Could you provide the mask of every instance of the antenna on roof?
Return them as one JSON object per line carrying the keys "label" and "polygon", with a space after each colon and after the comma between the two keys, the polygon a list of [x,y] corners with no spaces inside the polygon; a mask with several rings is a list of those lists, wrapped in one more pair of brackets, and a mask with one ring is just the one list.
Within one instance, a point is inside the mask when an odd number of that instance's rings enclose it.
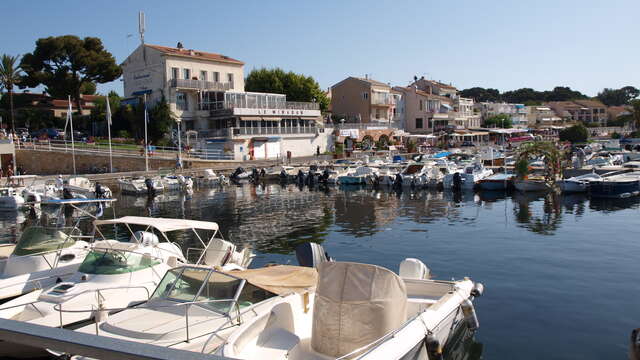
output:
{"label": "antenna on roof", "polygon": [[144,12],[140,11],[139,14],[139,31],[141,43],[144,44],[145,23],[145,19]]}

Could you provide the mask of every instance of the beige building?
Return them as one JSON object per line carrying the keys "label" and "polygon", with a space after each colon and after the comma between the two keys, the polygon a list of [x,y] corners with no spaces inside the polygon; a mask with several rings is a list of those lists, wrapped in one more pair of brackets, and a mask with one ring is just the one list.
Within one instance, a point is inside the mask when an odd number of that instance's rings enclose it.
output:
{"label": "beige building", "polygon": [[453,111],[452,102],[450,98],[442,96],[430,94],[424,91],[419,90],[413,85],[408,87],[393,87],[394,90],[402,93],[402,98],[404,102],[404,130],[411,133],[433,133],[435,129],[443,128],[447,126],[449,121],[449,112]]}
{"label": "beige building", "polygon": [[573,100],[571,101],[566,101],[548,102],[545,105],[555,111],[556,114],[564,120],[575,122],[579,121],[586,123],[597,123],[603,126],[606,122],[608,117],[606,106],[599,101],[593,100]]}
{"label": "beige building", "polygon": [[206,153],[206,158],[242,160],[257,159],[275,159],[285,157],[289,152],[293,157],[314,155],[318,149],[323,152],[330,146],[329,133],[324,131],[319,104],[287,101],[284,94],[244,92],[244,62],[223,55],[184,48],[180,42],[176,48],[148,44],[140,46],[122,63],[125,95],[128,102],[138,102],[145,93],[151,105],[165,96],[173,113],[181,119],[182,134],[195,135],[197,139],[196,147]]}
{"label": "beige building", "polygon": [[528,126],[533,127],[540,127],[558,125],[562,123],[563,119],[556,114],[554,110],[547,106],[526,106],[527,114]]}
{"label": "beige building", "polygon": [[390,85],[368,78],[349,77],[341,81],[331,87],[331,107],[334,117],[342,118],[346,122],[369,123],[392,123],[397,112],[396,108],[397,102],[397,93],[393,95]]}

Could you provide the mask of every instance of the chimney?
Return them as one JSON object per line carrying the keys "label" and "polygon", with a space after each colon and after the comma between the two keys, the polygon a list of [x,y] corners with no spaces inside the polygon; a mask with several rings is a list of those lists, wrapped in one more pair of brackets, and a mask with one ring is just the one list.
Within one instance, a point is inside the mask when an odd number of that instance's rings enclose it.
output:
{"label": "chimney", "polygon": [[183,44],[180,42],[178,42],[176,47],[179,49],[183,49]]}
{"label": "chimney", "polygon": [[194,56],[195,55],[195,51],[192,49],[189,50],[189,55]]}

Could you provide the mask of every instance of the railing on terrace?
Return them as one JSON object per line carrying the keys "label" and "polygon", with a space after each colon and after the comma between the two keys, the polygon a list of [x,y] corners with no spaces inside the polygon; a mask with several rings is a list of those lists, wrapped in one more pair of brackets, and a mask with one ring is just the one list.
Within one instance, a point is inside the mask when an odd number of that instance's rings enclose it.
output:
{"label": "railing on terrace", "polygon": [[[60,152],[72,153],[72,145],[70,141],[58,140],[35,140],[26,142],[16,142],[16,149],[41,151]],[[181,153],[184,162],[190,159],[233,159],[233,155],[218,150],[189,148],[185,139],[182,140],[183,149]],[[109,148],[107,142],[93,143],[88,143],[77,141],[75,144],[75,153],[79,155],[90,155],[109,156]],[[144,147],[141,145],[130,144],[112,143],[112,156],[123,157],[138,158],[144,155]],[[148,153],[150,158],[171,159],[176,159],[178,152],[178,147],[164,147],[151,145]],[[97,172],[105,169],[96,168]],[[227,129],[220,129],[227,131]]]}
{"label": "railing on terrace", "polygon": [[335,129],[360,129],[364,130],[369,129],[378,129],[382,128],[399,129],[401,125],[397,122],[371,122],[369,123],[346,123],[342,124],[334,123]]}
{"label": "railing on terrace", "polygon": [[253,128],[247,127],[243,128],[233,128],[233,135],[264,135],[291,134],[313,134],[317,132],[316,127],[280,127],[282,128],[274,127],[255,127]]}
{"label": "railing on terrace", "polygon": [[371,103],[374,105],[393,105],[394,103],[394,97],[387,94],[381,95],[383,94],[376,94],[374,93],[371,98]]}
{"label": "railing on terrace", "polygon": [[179,88],[195,89],[204,90],[218,90],[222,91],[229,90],[233,89],[233,83],[228,82],[224,83],[220,82],[214,82],[201,80],[187,79],[171,79],[169,81],[170,87]]}

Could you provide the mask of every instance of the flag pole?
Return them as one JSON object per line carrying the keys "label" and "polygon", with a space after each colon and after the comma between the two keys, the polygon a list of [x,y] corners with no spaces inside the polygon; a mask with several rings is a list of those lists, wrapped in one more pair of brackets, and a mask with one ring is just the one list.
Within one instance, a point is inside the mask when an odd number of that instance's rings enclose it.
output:
{"label": "flag pole", "polygon": [[111,133],[112,117],[109,100],[109,96],[106,96],[106,111],[108,130],[109,150],[110,168],[110,172],[113,173],[112,149]]}
{"label": "flag pole", "polygon": [[143,95],[144,107],[144,133],[145,139],[144,137],[145,161],[145,169],[148,173],[149,170],[148,159],[148,147],[147,134],[147,130],[148,116],[147,111],[146,94]]}
{"label": "flag pole", "polygon": [[71,134],[72,148],[73,169],[74,176],[75,174],[76,176],[76,169],[75,152],[73,128],[72,108],[70,95],[68,96],[69,106],[69,110],[68,110]]}

